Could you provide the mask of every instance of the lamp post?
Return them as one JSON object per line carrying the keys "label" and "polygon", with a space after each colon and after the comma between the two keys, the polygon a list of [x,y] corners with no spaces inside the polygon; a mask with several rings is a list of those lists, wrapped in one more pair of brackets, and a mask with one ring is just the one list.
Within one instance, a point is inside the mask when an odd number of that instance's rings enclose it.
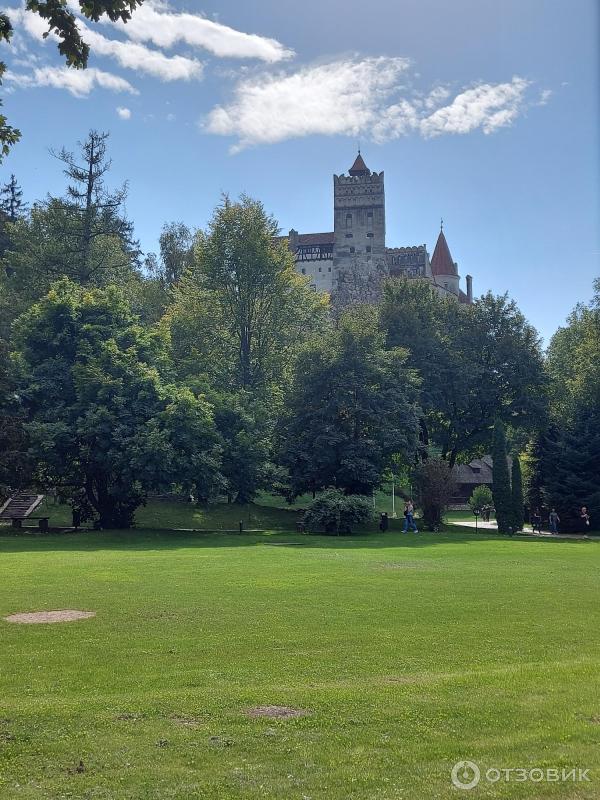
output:
{"label": "lamp post", "polygon": [[397,516],[396,514],[395,499],[395,477],[392,473],[392,517],[394,520]]}
{"label": "lamp post", "polygon": [[475,518],[476,527],[475,525],[476,533],[478,533],[478,519],[480,512],[480,510],[478,509],[473,509],[473,513],[475,517]]}

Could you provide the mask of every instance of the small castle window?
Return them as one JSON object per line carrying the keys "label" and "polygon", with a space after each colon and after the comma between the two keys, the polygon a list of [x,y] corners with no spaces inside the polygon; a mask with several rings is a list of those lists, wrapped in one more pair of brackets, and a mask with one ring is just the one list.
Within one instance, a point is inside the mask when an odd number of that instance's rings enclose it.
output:
{"label": "small castle window", "polygon": [[353,238],[353,234],[351,233],[347,233],[345,236],[345,238]]}
{"label": "small castle window", "polygon": [[370,254],[372,249],[371,246],[367,246],[366,248],[366,252]]}
{"label": "small castle window", "polygon": [[350,253],[354,253],[355,251],[355,247],[350,247]]}
{"label": "small castle window", "polygon": [[371,211],[367,212],[367,227],[372,230],[373,224],[373,213],[374,212]]}
{"label": "small castle window", "polygon": [[318,272],[322,272],[322,268],[320,266],[318,269]]}
{"label": "small castle window", "polygon": [[306,273],[306,269],[304,268],[303,267],[301,271],[304,276]]}
{"label": "small castle window", "polygon": [[367,237],[369,238],[373,238],[374,234],[372,232],[368,232],[370,233],[367,233]]}
{"label": "small castle window", "polygon": [[332,270],[331,271],[331,267],[330,268],[329,266],[328,271],[330,274]]}
{"label": "small castle window", "polygon": [[353,214],[349,213],[347,214],[346,215],[346,227],[347,229],[352,228],[352,215]]}

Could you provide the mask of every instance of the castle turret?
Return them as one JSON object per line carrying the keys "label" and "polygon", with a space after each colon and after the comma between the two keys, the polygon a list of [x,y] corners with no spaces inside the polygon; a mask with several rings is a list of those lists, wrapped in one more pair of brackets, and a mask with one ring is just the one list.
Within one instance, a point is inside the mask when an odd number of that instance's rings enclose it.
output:
{"label": "castle turret", "polygon": [[453,260],[444,234],[442,221],[439,235],[437,241],[431,261],[431,271],[434,284],[439,287],[443,292],[450,292],[458,297],[459,295],[459,281],[458,266]]}
{"label": "castle turret", "polygon": [[386,273],[385,242],[385,207],[384,174],[369,171],[360,152],[346,175],[334,175],[334,275],[332,301],[337,308],[356,303],[372,303],[378,301],[381,293],[381,282]]}

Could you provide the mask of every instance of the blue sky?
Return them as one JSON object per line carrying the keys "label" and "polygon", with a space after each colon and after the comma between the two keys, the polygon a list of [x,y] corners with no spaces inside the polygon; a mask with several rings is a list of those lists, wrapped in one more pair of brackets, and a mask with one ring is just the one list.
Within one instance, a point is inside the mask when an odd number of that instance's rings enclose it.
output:
{"label": "blue sky", "polygon": [[332,229],[332,174],[348,170],[359,142],[369,168],[385,171],[388,246],[426,243],[432,253],[442,216],[446,235],[461,275],[473,274],[476,293],[507,291],[547,339],[577,302],[590,299],[593,279],[600,274],[598,9],[596,0],[454,0],[345,0],[274,0],[195,2],[148,0],[127,27],[96,25],[85,34],[93,49],[88,73],[66,72],[51,40],[41,43],[35,20],[24,16],[18,0],[8,2],[18,32],[12,45],[0,49],[9,69],[3,89],[7,116],[23,130],[23,139],[1,167],[3,181],[14,171],[30,200],[62,191],[65,180],[47,148],[73,147],[92,128],[111,131],[112,181],[130,181],[128,211],[144,250],[154,250],[162,223],[173,220],[204,227],[221,193],[247,193],[262,200],[284,230],[319,231]]}

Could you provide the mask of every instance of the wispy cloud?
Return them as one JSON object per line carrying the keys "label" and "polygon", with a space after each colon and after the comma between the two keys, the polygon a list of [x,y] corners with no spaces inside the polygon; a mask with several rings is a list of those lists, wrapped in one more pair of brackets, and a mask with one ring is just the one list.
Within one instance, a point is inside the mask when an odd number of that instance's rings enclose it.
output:
{"label": "wispy cloud", "polygon": [[128,120],[131,118],[132,114],[131,110],[126,107],[120,107],[120,106],[116,108],[117,115],[123,120]]}
{"label": "wispy cloud", "polygon": [[93,68],[89,68],[85,70],[75,70],[64,67],[54,67],[46,66],[37,68],[30,74],[7,72],[4,77],[6,81],[22,88],[49,87],[66,90],[76,97],[85,97],[96,87],[118,92],[126,92],[137,94],[137,90],[127,81],[119,76]]}
{"label": "wispy cloud", "polygon": [[203,71],[203,64],[196,59],[178,55],[172,56],[166,56],[162,52],[152,49],[140,44],[110,39],[97,32],[80,22],[79,25],[84,39],[90,46],[93,53],[113,58],[123,67],[151,75],[163,81],[201,79]]}
{"label": "wispy cloud", "polygon": [[204,124],[206,130],[214,134],[239,136],[239,143],[235,149],[258,143],[271,143],[299,136],[344,133],[355,135],[368,129],[376,118],[378,109],[382,106],[404,71],[408,70],[409,60],[402,58],[382,58],[350,59],[302,69],[295,73],[244,79],[236,86],[234,99],[229,105],[216,107],[209,114]]}
{"label": "wispy cloud", "polygon": [[381,142],[413,133],[427,138],[447,134],[465,134],[479,129],[486,135],[512,124],[530,103],[527,94],[531,82],[518,76],[505,83],[483,83],[466,88],[453,97],[447,86],[438,86],[427,92],[418,92],[411,88],[408,59],[382,57],[365,59],[353,58],[303,68],[294,73],[282,72],[275,75],[261,75],[239,80],[230,103],[215,107],[200,124],[203,130],[213,134],[238,137],[232,149],[233,153],[251,145],[269,143],[313,134],[362,136]]}
{"label": "wispy cloud", "polygon": [[143,6],[138,8],[130,21],[126,23],[119,22],[111,23],[126,34],[129,38],[139,42],[147,41],[164,48],[169,48],[180,42],[203,49],[218,57],[257,59],[270,63],[274,63],[292,57],[295,52],[274,39],[255,34],[248,34],[205,18],[198,14],[175,12],[167,3],[160,0],[146,0]]}
{"label": "wispy cloud", "polygon": [[[201,79],[204,65],[196,59],[178,55],[168,56],[161,52],[147,47],[141,44],[111,39],[92,29],[79,17],[78,27],[84,39],[91,47],[93,54],[115,59],[122,67],[150,75],[164,81]],[[47,23],[35,13],[26,11],[24,8],[8,9],[13,22],[23,29],[29,36],[41,42],[48,29]],[[53,33],[46,38],[58,39]]]}
{"label": "wispy cloud", "polygon": [[447,133],[464,134],[480,128],[486,135],[512,123],[518,116],[523,106],[526,91],[531,82],[515,76],[511,82],[496,84],[482,84],[469,89],[457,95],[451,103],[438,109],[420,121],[420,132],[427,137],[436,136]]}

